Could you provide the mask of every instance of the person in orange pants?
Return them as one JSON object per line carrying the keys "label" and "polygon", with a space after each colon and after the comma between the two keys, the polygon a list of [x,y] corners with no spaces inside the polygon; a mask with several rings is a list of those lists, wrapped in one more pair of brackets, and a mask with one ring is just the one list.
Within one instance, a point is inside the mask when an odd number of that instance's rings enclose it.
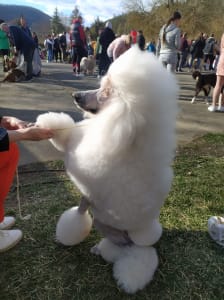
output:
{"label": "person in orange pants", "polygon": [[5,216],[4,209],[4,202],[8,194],[10,187],[12,183],[19,159],[19,150],[17,145],[15,142],[23,140],[30,140],[37,141],[51,138],[53,135],[52,131],[48,129],[40,128],[34,125],[18,119],[17,118],[5,116],[6,117],[0,117],[0,252],[3,252],[11,248],[15,245],[21,240],[22,236],[22,231],[17,229],[9,230],[9,228],[13,226],[15,222],[15,217]]}

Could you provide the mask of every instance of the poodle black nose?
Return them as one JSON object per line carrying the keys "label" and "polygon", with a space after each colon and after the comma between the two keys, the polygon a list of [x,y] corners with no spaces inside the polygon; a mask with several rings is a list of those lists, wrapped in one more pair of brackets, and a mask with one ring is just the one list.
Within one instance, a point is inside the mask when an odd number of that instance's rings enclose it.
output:
{"label": "poodle black nose", "polygon": [[79,103],[82,101],[82,94],[79,92],[73,92],[72,95],[72,97],[74,97],[76,102]]}

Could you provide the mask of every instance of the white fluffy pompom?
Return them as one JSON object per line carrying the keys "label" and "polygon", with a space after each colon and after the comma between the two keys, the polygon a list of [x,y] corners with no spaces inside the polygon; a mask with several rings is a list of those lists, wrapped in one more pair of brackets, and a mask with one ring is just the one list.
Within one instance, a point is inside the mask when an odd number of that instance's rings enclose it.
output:
{"label": "white fluffy pompom", "polygon": [[87,210],[84,214],[80,214],[78,210],[78,205],[77,207],[73,207],[65,211],[60,217],[56,227],[56,238],[59,242],[63,244],[63,245],[70,246],[78,244],[82,241],[89,235],[92,225],[92,219]]}

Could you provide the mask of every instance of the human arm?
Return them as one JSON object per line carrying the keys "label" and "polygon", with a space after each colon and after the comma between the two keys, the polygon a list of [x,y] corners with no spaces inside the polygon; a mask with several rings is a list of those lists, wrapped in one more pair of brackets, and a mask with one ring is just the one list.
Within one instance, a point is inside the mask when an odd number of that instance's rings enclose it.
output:
{"label": "human arm", "polygon": [[0,117],[0,150],[3,151],[7,151],[9,146],[10,141],[11,142],[15,142],[24,140],[39,141],[39,140],[48,139],[53,137],[53,134],[52,130],[44,128],[40,128],[36,126],[32,125],[30,127],[30,123],[20,120],[14,117],[4,116],[5,117]]}
{"label": "human arm", "polygon": [[175,37],[175,45],[176,49],[180,49],[181,41],[181,37],[179,28],[178,27]]}
{"label": "human arm", "polygon": [[29,127],[15,130],[10,130],[6,131],[8,132],[9,141],[12,142],[22,141],[23,140],[38,141],[46,139],[49,139],[53,137],[53,133],[52,130],[35,126],[33,126]]}

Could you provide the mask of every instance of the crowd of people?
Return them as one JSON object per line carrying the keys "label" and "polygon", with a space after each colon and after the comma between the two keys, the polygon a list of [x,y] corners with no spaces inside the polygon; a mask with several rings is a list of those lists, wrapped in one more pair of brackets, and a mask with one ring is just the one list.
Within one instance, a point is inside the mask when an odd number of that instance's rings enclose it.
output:
{"label": "crowd of people", "polygon": [[[47,52],[46,57],[46,62],[63,62],[67,59],[68,53],[68,43],[70,48],[72,70],[76,76],[80,76],[80,63],[82,58],[89,55],[94,55],[98,63],[98,77],[103,76],[107,71],[111,63],[136,43],[141,50],[150,52],[157,56],[168,72],[183,72],[184,67],[189,70],[196,69],[211,71],[216,71],[217,78],[216,85],[213,92],[212,104],[208,108],[209,112],[224,111],[224,107],[218,104],[219,99],[224,83],[224,35],[222,36],[220,45],[216,40],[213,33],[209,36],[201,32],[195,40],[189,41],[186,31],[182,33],[180,28],[181,14],[176,11],[161,28],[159,33],[157,42],[153,39],[147,44],[142,30],[137,31],[133,29],[129,34],[125,34],[118,36],[114,33],[111,22],[106,22],[105,27],[99,29],[98,36],[96,42],[92,43],[90,37],[86,37],[86,33],[82,24],[82,17],[79,16],[72,21],[68,40],[68,34],[64,32],[60,34],[49,34],[44,41],[44,46]],[[15,224],[15,218],[4,216],[4,201],[6,198],[15,173],[19,157],[18,148],[15,142],[21,140],[39,140],[51,138],[53,134],[49,129],[41,129],[13,117],[0,117],[0,180],[1,184],[0,195],[0,252],[5,251],[14,246],[22,237],[22,231],[8,229]],[[27,81],[31,80],[33,76],[40,74],[41,70],[41,66],[38,37],[36,33],[30,31],[25,19],[21,17],[19,26],[9,25],[0,19],[0,55],[10,55],[10,51],[13,51],[12,55],[17,58],[17,65],[25,65],[25,72]],[[212,222],[213,232],[218,227],[214,224],[218,223],[216,218],[216,223]]]}

